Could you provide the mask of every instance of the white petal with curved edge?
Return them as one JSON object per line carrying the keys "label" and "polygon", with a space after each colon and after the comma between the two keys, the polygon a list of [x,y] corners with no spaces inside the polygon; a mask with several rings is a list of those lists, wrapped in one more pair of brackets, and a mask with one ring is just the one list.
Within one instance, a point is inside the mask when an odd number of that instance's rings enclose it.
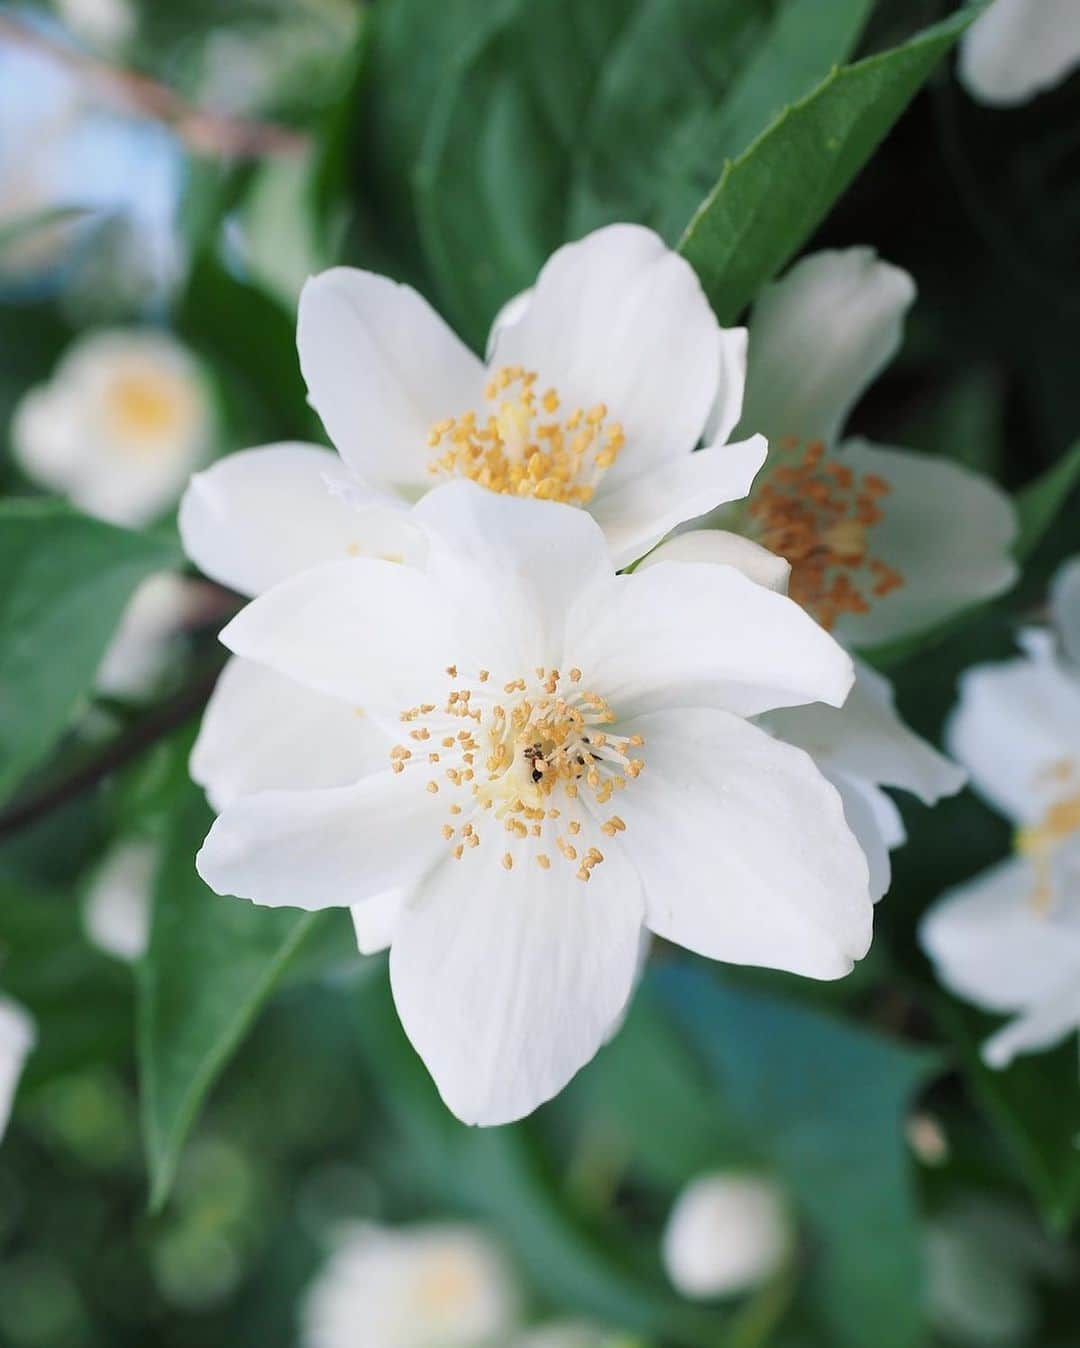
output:
{"label": "white petal with curved edge", "polygon": [[263,792],[241,798],[225,808],[214,823],[195,861],[200,875],[218,894],[232,895],[271,907],[286,906],[310,910],[351,906],[395,888],[406,892],[420,879],[446,845],[439,830],[446,810],[425,788],[426,774],[407,771],[397,776],[389,771],[370,775],[352,786],[319,790]]}
{"label": "white petal with curved edge", "polygon": [[700,1175],[682,1190],[669,1216],[662,1238],[662,1257],[668,1277],[682,1295],[700,1300],[748,1291],[777,1273],[785,1261],[794,1237],[792,1218],[783,1192],[775,1183],[749,1172],[721,1171]]}
{"label": "white petal with curved edge", "polygon": [[373,954],[390,947],[405,901],[405,893],[399,890],[390,890],[352,906],[350,911],[358,948],[361,954]]}
{"label": "white petal with curved edge", "polygon": [[920,942],[934,964],[939,980],[953,993],[989,1011],[1013,1011],[1040,1004],[1051,990],[1070,980],[1080,985],[1080,932],[1075,925],[1040,908],[1036,899],[1041,879],[1034,865],[1024,858],[1009,858],[945,894],[928,910],[919,927]]}
{"label": "white petal with curved edge", "polygon": [[515,325],[524,315],[532,299],[536,287],[529,287],[509,299],[498,311],[490,329],[485,349],[485,358],[488,363],[492,363],[498,339],[501,332]]}
{"label": "white petal with curved edge", "polygon": [[803,258],[760,294],[751,313],[747,383],[741,429],[764,434],[772,443],[791,436],[801,441],[835,441],[851,408],[900,347],[903,319],[915,296],[915,287],[908,273],[880,260],[871,248],[823,251]]}
{"label": "white petal with curved edge", "polygon": [[387,766],[393,740],[357,707],[304,686],[268,667],[235,656],[228,661],[210,699],[190,758],[190,775],[205,790],[212,807],[219,812],[240,796],[271,789],[294,790],[342,786]]}
{"label": "white petal with curved edge", "polygon": [[219,639],[236,654],[268,666],[306,686],[378,714],[389,711],[393,716],[423,701],[445,686],[447,662],[466,657],[446,598],[423,572],[384,561],[358,559],[311,568],[277,585],[248,604],[223,630]]}
{"label": "white petal with curved edge", "polygon": [[725,713],[707,710],[671,710],[619,724],[619,732],[643,734],[645,770],[618,795],[618,810],[627,827],[619,836],[646,886],[646,923],[654,933],[708,957],[734,963],[758,965],[824,979],[843,977],[869,947],[872,925],[867,860],[846,821],[840,797],[806,754]]}
{"label": "white petal with curved edge", "polygon": [[428,434],[435,422],[483,407],[485,368],[419,294],[407,286],[369,272],[338,267],[307,281],[299,300],[298,343],[301,366],[312,403],[341,456],[357,474],[373,484],[423,490],[430,486]]}
{"label": "white petal with curved edge", "polygon": [[866,858],[869,872],[869,891],[872,902],[877,903],[887,892],[891,883],[890,839],[883,828],[883,817],[888,818],[881,805],[882,800],[891,805],[888,798],[877,788],[860,779],[851,777],[818,763],[823,774],[836,788],[841,798],[847,824],[856,838]]}
{"label": "white petal with curved edge", "polygon": [[1080,971],[1076,971],[1072,980],[1057,989],[1055,993],[1023,1013],[987,1040],[983,1046],[983,1056],[988,1065],[997,1069],[1007,1067],[1018,1054],[1035,1052],[1053,1047],[1067,1035],[1080,1028]]}
{"label": "white petal with curved edge", "polygon": [[1080,556],[1063,565],[1056,574],[1051,584],[1050,599],[1052,620],[1064,653],[1075,664],[1080,666]]}
{"label": "white petal with curved edge", "polygon": [[625,428],[627,445],[606,476],[615,483],[691,450],[700,438],[715,399],[720,362],[720,329],[692,268],[653,232],[637,225],[618,224],[602,228],[558,250],[544,266],[524,312],[496,332],[493,365],[520,364],[538,373],[540,387],[554,386],[565,409],[606,404],[609,417]]}
{"label": "white petal with curved edge", "polygon": [[970,94],[983,103],[1002,107],[1021,103],[1062,81],[1080,61],[1080,14],[1074,0],[995,0],[961,38],[957,73]]}
{"label": "white petal with curved edge", "polygon": [[[974,789],[1015,823],[1036,824],[1054,798],[1080,789],[1080,683],[1050,659],[1021,659],[969,669],[961,679],[959,701],[946,727],[946,742],[950,752],[970,770]],[[1059,769],[1071,765],[1063,779]]]}
{"label": "white petal with curved edge", "polygon": [[603,481],[588,508],[606,534],[614,566],[619,569],[638,559],[680,523],[700,517],[720,505],[745,498],[767,455],[766,440],[756,436],[737,444],[720,443],[670,461],[607,489]]}
{"label": "white petal with curved edge", "polygon": [[642,918],[640,887],[624,857],[613,847],[587,884],[577,879],[573,866],[555,857],[550,870],[542,870],[526,852],[510,872],[502,867],[499,841],[492,836],[458,862],[447,859],[412,897],[396,925],[389,963],[393,994],[403,1026],[452,1112],[467,1123],[500,1124],[525,1116],[559,1091],[594,1055],[621,1014],[634,986]]}
{"label": "white petal with curved edge", "polygon": [[36,1030],[33,1019],[23,1008],[9,999],[0,997],[0,1138],[2,1138],[7,1126],[25,1059],[36,1043]]}
{"label": "white petal with curved edge", "polygon": [[704,430],[704,440],[710,444],[726,443],[742,416],[747,372],[749,334],[746,328],[720,329],[720,367],[716,397]]}
{"label": "white petal with curved edge", "polygon": [[669,706],[714,706],[746,716],[819,699],[840,705],[849,691],[853,676],[850,656],[795,603],[752,582],[732,567],[686,562],[663,562],[631,575],[618,576],[604,590],[594,590],[568,616],[567,654],[584,672],[587,685],[604,695],[621,718]]}
{"label": "white petal with curved edge", "polygon": [[709,563],[730,566],[741,572],[747,579],[779,594],[787,595],[791,569],[788,562],[747,537],[721,529],[699,529],[673,535],[642,560],[635,570],[639,571],[663,561]]}
{"label": "white petal with curved edge", "polygon": [[857,778],[910,791],[928,805],[963,788],[967,774],[909,728],[897,714],[891,682],[863,662],[855,660],[855,684],[841,709],[817,704],[774,712],[767,717],[767,724],[780,738],[806,749],[816,760]]}
{"label": "white petal with curved edge", "polygon": [[869,551],[902,574],[903,584],[884,597],[873,598],[866,614],[842,614],[835,629],[839,638],[851,646],[867,646],[897,639],[924,630],[1010,588],[1020,573],[1010,553],[1016,532],[1016,513],[1008,495],[988,479],[944,458],[852,440],[841,446],[838,458],[857,473],[879,475],[891,488],[881,502],[883,517],[868,533]]}
{"label": "white petal with curved edge", "polygon": [[[244,595],[256,595],[305,568],[349,556],[405,555],[413,535],[404,512],[395,510],[393,499],[367,488],[365,492],[367,511],[347,501],[330,484],[350,476],[335,453],[312,445],[284,443],[233,453],[192,478],[180,504],[179,525],[185,551],[205,575]],[[353,480],[354,489],[365,490]]]}

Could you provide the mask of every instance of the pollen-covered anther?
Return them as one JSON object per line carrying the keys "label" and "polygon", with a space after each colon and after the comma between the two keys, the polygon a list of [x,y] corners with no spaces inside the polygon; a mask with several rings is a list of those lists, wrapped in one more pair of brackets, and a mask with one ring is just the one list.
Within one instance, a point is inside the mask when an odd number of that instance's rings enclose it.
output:
{"label": "pollen-covered anther", "polygon": [[777,463],[753,491],[748,508],[757,541],[792,564],[789,593],[830,630],[844,613],[866,613],[872,600],[883,598],[904,584],[904,576],[872,553],[872,533],[885,514],[881,503],[891,490],[888,482],[875,473],[858,474],[848,465],[827,455],[824,443],[786,440],[777,444]]}
{"label": "pollen-covered anther", "polygon": [[1037,880],[1030,901],[1036,911],[1049,912],[1053,897],[1053,866],[1055,853],[1062,845],[1080,832],[1080,793],[1053,801],[1038,823],[1022,827],[1016,833],[1014,843],[1016,852],[1030,860],[1035,868]]}
{"label": "pollen-covered anther", "polygon": [[436,423],[429,432],[428,445],[435,453],[429,469],[433,474],[468,478],[491,490],[506,494],[532,497],[581,506],[589,503],[604,471],[612,466],[626,443],[622,425],[609,420],[606,404],[564,412],[557,391],[549,388],[538,396],[536,390],[537,374],[514,365],[496,370],[484,391],[490,410],[481,418],[474,410]]}

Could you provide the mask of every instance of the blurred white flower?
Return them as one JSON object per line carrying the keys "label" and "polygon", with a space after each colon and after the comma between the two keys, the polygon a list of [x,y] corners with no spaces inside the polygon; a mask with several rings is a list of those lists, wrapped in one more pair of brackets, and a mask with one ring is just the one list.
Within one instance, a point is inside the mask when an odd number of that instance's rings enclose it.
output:
{"label": "blurred white flower", "polygon": [[26,393],[15,411],[11,431],[14,452],[23,470],[40,485],[64,494],[85,512],[117,524],[140,526],[158,517],[178,499],[191,473],[211,455],[215,426],[213,403],[206,377],[189,351],[168,333],[154,329],[97,330],[77,340],[64,355],[50,380]]}
{"label": "blurred white flower", "polygon": [[1064,80],[1080,62],[1080,7],[1075,0],[995,0],[961,38],[958,67],[959,77],[972,97],[983,103],[1004,107],[1022,103]]}
{"label": "blurred white flower", "polygon": [[769,457],[745,503],[716,512],[710,522],[745,535],[791,562],[790,594],[849,647],[868,647],[922,630],[1010,586],[1018,572],[1010,554],[1016,521],[1010,500],[993,482],[942,458],[839,437],[850,410],[899,347],[903,315],[916,295],[911,277],[863,247],[806,256],[759,295],[751,314],[745,403],[740,424],[769,437]]}
{"label": "blurred white flower", "polygon": [[9,999],[0,997],[0,1139],[5,1133],[25,1059],[36,1043],[36,1030],[33,1020],[24,1009]]}
{"label": "blurred white flower", "polygon": [[[410,517],[428,532],[425,569],[360,558],[308,569],[261,594],[222,633],[229,648],[370,717],[399,736],[381,773],[354,768],[350,784],[332,789],[263,791],[226,805],[198,857],[200,873],[215,890],[274,905],[373,907],[381,945],[391,940],[391,979],[402,1022],[451,1109],[466,1121],[496,1123],[524,1115],[558,1091],[595,1052],[623,1011],[636,977],[642,927],[713,958],[829,978],[844,976],[869,945],[872,919],[865,859],[845,823],[840,798],[805,755],[750,724],[748,717],[813,699],[842,703],[852,681],[851,660],[798,606],[724,566],[656,565],[638,575],[614,576],[604,535],[586,512],[455,483],[428,494]],[[335,747],[305,738],[311,758]]]}
{"label": "blurred white flower", "polygon": [[131,41],[137,27],[137,14],[129,0],[53,0],[58,16],[70,32],[99,49],[110,52],[120,50]]}
{"label": "blurred white flower", "polygon": [[638,1341],[623,1333],[577,1322],[556,1322],[540,1326],[523,1334],[513,1341],[512,1348],[634,1348]]}
{"label": "blurred white flower", "polygon": [[782,1194],[775,1184],[759,1176],[737,1172],[717,1172],[696,1178],[682,1191],[672,1210],[663,1235],[662,1254],[667,1275],[677,1290],[687,1297],[702,1299],[730,1295],[750,1290],[776,1273],[785,1262],[794,1240],[793,1223]]}
{"label": "blurred white flower", "polygon": [[[947,893],[925,916],[920,935],[943,983],[954,993],[992,1012],[1015,1013],[1016,1017],[985,1044],[984,1055],[992,1067],[1006,1066],[1016,1054],[1048,1048],[1080,1025],[1080,672],[1060,655],[1058,643],[1046,633],[1029,633],[1023,656],[1000,664],[974,667],[963,676],[959,703],[947,730],[950,749],[970,771],[974,788],[1016,826],[1014,855]],[[1064,632],[1075,631],[1080,617],[1070,605],[1080,602],[1069,568],[1055,592]]]}
{"label": "blurred white flower", "polygon": [[311,1286],[301,1310],[300,1348],[501,1348],[510,1341],[518,1316],[518,1289],[512,1273],[498,1248],[477,1229],[462,1225],[434,1224],[395,1228],[360,1224],[346,1228],[327,1262]]}
{"label": "blurred white flower", "polygon": [[83,924],[89,940],[104,952],[126,961],[137,961],[145,951],[148,938],[151,891],[160,852],[158,845],[148,838],[132,838],[121,841],[112,847],[93,875],[82,905]]}
{"label": "blurred white flower", "polygon": [[[345,463],[337,481],[358,507],[407,507],[440,482],[463,477],[498,492],[576,505],[588,510],[604,530],[617,568],[643,555],[676,525],[745,495],[767,451],[760,435],[734,445],[725,443],[742,407],[746,332],[720,329],[692,269],[651,231],[632,225],[612,225],[558,250],[546,264],[533,291],[517,301],[513,324],[497,318],[489,367],[472,354],[417,293],[376,274],[337,267],[309,281],[300,297],[298,349],[311,400]],[[272,464],[237,485],[226,529],[289,507],[272,490],[279,479]],[[325,455],[309,450],[311,481],[321,487]],[[259,500],[248,500],[246,487],[259,487]],[[294,478],[302,463],[298,446],[292,467]],[[692,453],[704,433],[707,448]]]}
{"label": "blurred white flower", "polygon": [[[891,878],[889,852],[905,842],[906,836],[898,809],[881,788],[886,786],[910,791],[928,805],[961,789],[967,775],[905,725],[896,711],[891,683],[860,660],[854,661],[855,685],[841,708],[818,704],[777,710],[761,717],[758,722],[780,739],[804,749],[840,793],[847,820],[868,859],[871,897],[877,902],[888,890]],[[637,567],[640,571],[659,562],[692,561],[736,566],[749,579],[786,594],[790,565],[747,538],[714,528],[679,534],[659,546]]]}
{"label": "blurred white flower", "polygon": [[132,698],[144,696],[161,680],[175,651],[178,635],[194,612],[196,585],[176,573],[160,572],[150,576],[140,584],[129,602],[97,672],[95,686],[99,694],[120,698]]}

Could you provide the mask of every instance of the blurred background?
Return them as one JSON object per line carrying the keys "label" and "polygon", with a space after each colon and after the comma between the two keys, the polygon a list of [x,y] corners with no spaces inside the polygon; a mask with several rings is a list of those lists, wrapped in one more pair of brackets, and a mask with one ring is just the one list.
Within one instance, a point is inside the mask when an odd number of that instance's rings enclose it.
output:
{"label": "blurred background", "polygon": [[[919,915],[942,889],[982,868],[1008,846],[1007,827],[967,793],[930,811],[904,801],[908,834],[871,956],[841,985],[812,985],[749,970],[706,976],[681,952],[691,983],[665,981],[674,956],[663,951],[622,1035],[560,1098],[522,1126],[471,1134],[448,1118],[397,1026],[381,958],[357,959],[346,915],[328,913],[309,933],[271,932],[266,946],[281,983],[261,1015],[238,999],[219,1056],[178,1112],[196,1120],[186,1146],[140,1119],[136,1061],[154,1030],[135,1016],[150,875],[184,893],[196,932],[201,902],[189,864],[210,815],[184,769],[197,715],[221,663],[214,637],[235,599],[190,578],[157,599],[57,752],[0,818],[0,987],[34,1013],[39,1036],[0,1155],[0,1344],[16,1348],[377,1344],[347,1322],[372,1303],[366,1263],[340,1277],[346,1311],[315,1314],[311,1297],[349,1233],[464,1221],[503,1262],[496,1273],[475,1258],[446,1294],[504,1298],[487,1341],[508,1345],[528,1329],[574,1321],[572,1343],[707,1345],[1080,1344],[1077,1247],[1067,1233],[1080,1185],[1076,1042],[990,1078],[974,1048],[989,1022],[936,990],[912,935]],[[0,7],[0,492],[21,498],[49,488],[47,443],[36,480],[15,448],[28,391],[56,383],[88,339],[151,328],[173,340],[200,407],[186,467],[267,440],[323,438],[305,399],[294,347],[295,298],[306,275],[342,260],[409,279],[476,343],[496,302],[524,285],[565,232],[556,131],[535,126],[535,201],[514,184],[471,198],[455,167],[414,205],[428,116],[487,23],[475,5],[442,0],[59,0]],[[958,84],[947,59],[807,246],[869,244],[914,275],[919,289],[901,354],[854,415],[856,432],[954,458],[1019,491],[1056,466],[1080,429],[1080,78],[1013,110],[980,107]],[[1009,654],[1017,626],[1039,615],[1048,575],[1080,542],[1073,494],[1012,593],[925,656],[891,663],[904,714],[934,740],[966,664]],[[756,1266],[687,1293],[663,1236],[684,1186],[708,1173],[758,1177],[770,1186],[784,1215]],[[456,301],[429,243],[472,210],[479,311]],[[865,3],[858,52],[898,42],[949,5]],[[635,185],[602,160],[573,230],[639,213]],[[520,79],[567,7],[537,2],[505,60]],[[149,485],[147,501],[104,511],[121,522],[174,532],[175,495]],[[749,31],[707,71],[721,89],[750,51]],[[150,1209],[145,1131],[166,1181]],[[489,221],[501,211],[529,226],[499,239]],[[183,987],[164,989],[162,1015],[183,1016]],[[687,199],[684,220],[720,170],[715,163]],[[710,1057],[707,1027],[723,1027],[728,1049]],[[663,161],[661,143],[643,147],[642,175]],[[743,1254],[753,1216],[734,1205]],[[688,32],[708,6],[685,0]],[[745,4],[766,23],[780,3]],[[594,40],[573,20],[570,46]],[[157,405],[131,412],[156,426]]]}

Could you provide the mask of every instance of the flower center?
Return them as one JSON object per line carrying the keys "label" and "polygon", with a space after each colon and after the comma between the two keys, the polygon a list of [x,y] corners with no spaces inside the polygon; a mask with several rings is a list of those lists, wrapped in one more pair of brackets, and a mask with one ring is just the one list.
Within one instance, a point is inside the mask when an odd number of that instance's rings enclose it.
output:
{"label": "flower center", "polygon": [[[1053,860],[1058,849],[1080,832],[1080,792],[1056,800],[1049,805],[1042,819],[1037,824],[1020,827],[1015,834],[1014,844],[1016,852],[1034,863],[1038,879],[1035,891],[1031,897],[1032,905],[1039,911],[1048,912],[1053,898]],[[1065,764],[1065,778],[1072,775],[1071,764]]]}
{"label": "flower center", "polygon": [[174,378],[156,372],[139,371],[118,375],[109,386],[106,396],[106,414],[116,436],[138,450],[152,449],[154,442],[175,432],[188,415],[188,400],[183,389]]}
{"label": "flower center", "polygon": [[589,502],[604,471],[614,463],[626,440],[620,423],[607,421],[608,409],[602,402],[589,409],[577,408],[563,415],[558,392],[550,388],[538,396],[534,387],[539,376],[516,365],[497,369],[485,389],[485,399],[492,409],[480,419],[474,410],[434,425],[427,440],[435,456],[428,469],[434,474],[468,478],[493,491],[583,506]]}
{"label": "flower center", "polygon": [[[633,752],[645,743],[640,735],[622,736],[609,729],[617,717],[604,697],[581,686],[582,671],[536,668],[532,678],[517,677],[498,685],[483,668],[473,680],[464,680],[455,664],[446,669],[452,685],[443,704],[425,703],[400,713],[412,744],[396,744],[389,753],[395,773],[423,764],[435,768],[426,790],[449,793],[448,818],[441,831],[458,860],[494,827],[505,833],[502,866],[512,870],[516,852],[525,851],[543,870],[551,866],[550,848],[576,867],[576,876],[586,882],[605,856],[588,838],[596,830],[611,839],[627,827],[616,813],[599,820],[592,806],[607,807],[614,793],[639,775],[645,765]],[[488,820],[477,826],[481,814],[488,811]]]}
{"label": "flower center", "polygon": [[866,613],[872,598],[882,598],[903,584],[903,576],[871,553],[872,529],[883,519],[882,500],[891,491],[888,482],[874,474],[858,474],[846,464],[827,456],[824,444],[817,440],[802,446],[791,440],[778,443],[779,461],[752,492],[748,507],[757,541],[792,565],[789,593],[829,631],[843,613]]}

